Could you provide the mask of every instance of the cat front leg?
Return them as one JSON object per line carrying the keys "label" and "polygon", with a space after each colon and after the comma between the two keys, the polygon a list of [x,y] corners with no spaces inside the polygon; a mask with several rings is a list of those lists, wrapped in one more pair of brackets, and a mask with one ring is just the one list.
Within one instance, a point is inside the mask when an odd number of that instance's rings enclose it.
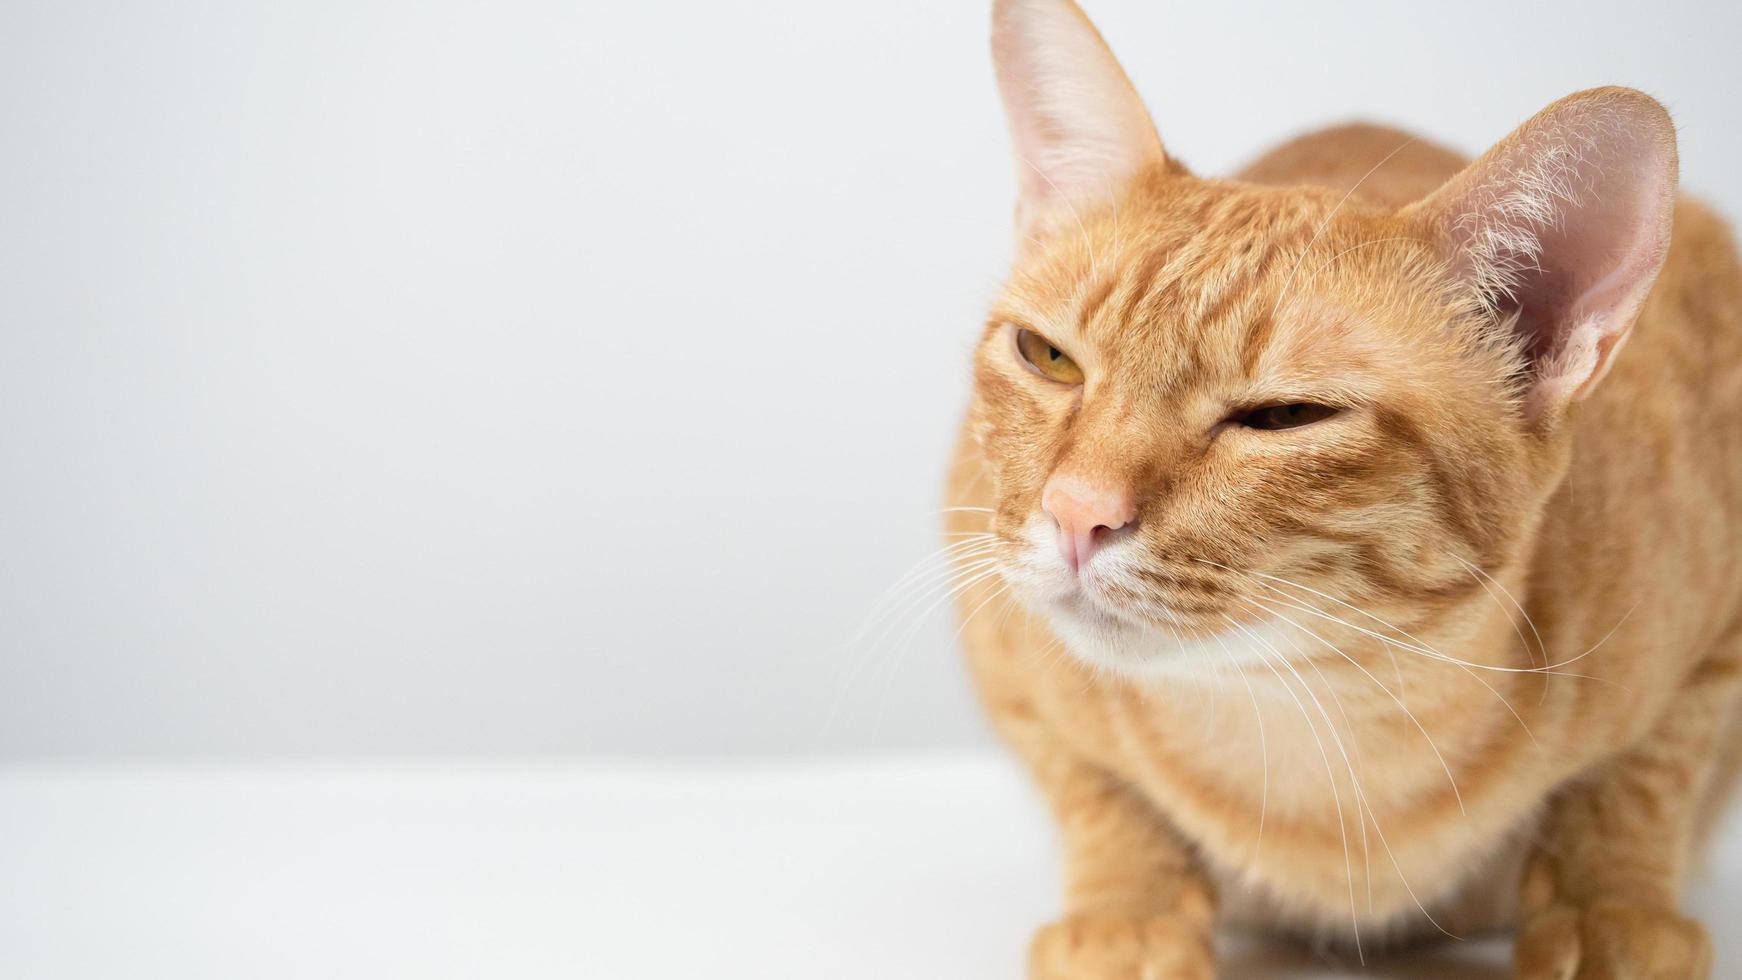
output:
{"label": "cat front leg", "polygon": [[1528,863],[1521,898],[1521,919],[1515,957],[1518,980],[1707,980],[1712,970],[1711,944],[1703,926],[1679,913],[1679,895],[1701,808],[1706,806],[1720,734],[1726,731],[1742,682],[1742,664],[1731,660],[1711,662],[1696,671],[1647,740],[1562,794],[1552,806],[1542,846]]}
{"label": "cat front leg", "polygon": [[1215,975],[1213,948],[1214,901],[1210,884],[1175,831],[1154,807],[1117,779],[1058,751],[1039,759],[1030,757],[1060,825],[1065,857],[1064,916],[1039,930],[1030,945],[1030,980],[1211,980]]}

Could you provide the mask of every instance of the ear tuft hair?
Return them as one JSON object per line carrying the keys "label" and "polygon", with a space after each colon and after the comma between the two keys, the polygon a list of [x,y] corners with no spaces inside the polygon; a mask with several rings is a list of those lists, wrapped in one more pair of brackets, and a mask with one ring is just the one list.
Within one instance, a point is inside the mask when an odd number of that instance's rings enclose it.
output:
{"label": "ear tuft hair", "polygon": [[1492,311],[1498,312],[1503,302],[1516,300],[1516,291],[1527,272],[1541,269],[1542,230],[1559,226],[1563,215],[1579,205],[1581,198],[1591,193],[1588,180],[1582,178],[1578,163],[1585,155],[1584,150],[1565,144],[1550,148],[1541,158],[1527,161],[1526,169],[1514,174],[1501,193],[1487,200],[1471,201],[1472,209],[1455,217],[1450,230],[1462,240],[1457,247],[1462,251],[1479,298]]}
{"label": "ear tuft hair", "polygon": [[1587,394],[1608,368],[1643,305],[1668,250],[1676,184],[1674,129],[1663,106],[1639,92],[1611,87],[1574,94],[1546,108],[1411,211],[1428,225],[1425,231],[1479,303],[1515,333],[1530,373],[1526,412],[1534,420],[1556,416],[1565,405]]}

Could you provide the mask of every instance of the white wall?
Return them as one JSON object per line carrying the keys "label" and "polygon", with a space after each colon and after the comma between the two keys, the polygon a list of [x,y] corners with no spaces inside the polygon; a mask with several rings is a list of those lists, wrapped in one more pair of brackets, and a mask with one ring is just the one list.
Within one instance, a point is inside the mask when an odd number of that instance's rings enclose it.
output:
{"label": "white wall", "polygon": [[[964,393],[966,350],[1002,267],[1011,182],[977,0],[546,3],[13,1],[0,8],[0,755],[804,751],[951,743],[982,738],[942,617],[919,629],[910,648],[848,642],[878,593],[932,547],[941,466]],[[1554,97],[1595,83],[1632,83],[1664,98],[1681,122],[1685,184],[1742,215],[1738,4],[1472,3],[1425,16],[1416,5],[1090,2],[1148,99],[1171,150],[1202,171],[1220,171],[1300,127],[1357,115],[1406,123],[1475,150]],[[830,720],[830,700],[858,656],[869,656]]]}

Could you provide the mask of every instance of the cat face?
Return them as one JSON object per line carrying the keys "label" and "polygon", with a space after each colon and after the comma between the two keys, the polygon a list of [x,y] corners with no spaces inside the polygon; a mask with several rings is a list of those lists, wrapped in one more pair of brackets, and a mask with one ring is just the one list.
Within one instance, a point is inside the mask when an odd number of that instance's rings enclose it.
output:
{"label": "cat face", "polygon": [[1603,375],[1643,302],[1667,249],[1675,164],[1667,117],[1653,101],[1622,89],[1581,93],[1548,108],[1428,198],[1398,210],[1325,189],[1271,187],[1197,179],[1166,155],[1123,70],[1070,0],[1000,0],[994,14],[994,54],[1019,166],[1018,257],[977,348],[971,427],[994,483],[995,560],[1005,580],[1052,623],[1078,657],[1122,672],[1153,673],[1259,646],[1287,655],[1303,635],[1359,632],[1367,615],[1406,630],[1486,590],[1487,570],[1505,565],[1528,535],[1567,458],[1562,417]]}
{"label": "cat face", "polygon": [[1051,617],[1074,651],[1106,667],[1151,670],[1190,661],[1193,650],[1216,656],[1221,642],[1312,617],[1321,604],[1303,586],[1365,609],[1411,607],[1457,599],[1480,585],[1469,566],[1487,567],[1504,558],[1530,514],[1532,440],[1521,419],[1516,358],[1504,332],[1445,287],[1435,254],[1392,219],[1326,193],[1218,184],[1162,172],[1134,181],[1117,200],[1076,204],[1080,217],[1045,232],[1020,257],[975,354],[975,432],[993,472],[1003,575],[1037,608]]}

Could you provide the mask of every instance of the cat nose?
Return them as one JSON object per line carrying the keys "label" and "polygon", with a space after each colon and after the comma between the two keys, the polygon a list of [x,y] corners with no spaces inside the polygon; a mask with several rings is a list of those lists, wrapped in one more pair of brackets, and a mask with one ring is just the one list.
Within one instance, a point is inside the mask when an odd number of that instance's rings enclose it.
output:
{"label": "cat nose", "polygon": [[1131,489],[1100,484],[1069,475],[1058,474],[1049,479],[1042,493],[1042,508],[1056,523],[1058,549],[1074,574],[1102,547],[1113,537],[1113,533],[1134,523],[1136,519],[1136,505]]}

